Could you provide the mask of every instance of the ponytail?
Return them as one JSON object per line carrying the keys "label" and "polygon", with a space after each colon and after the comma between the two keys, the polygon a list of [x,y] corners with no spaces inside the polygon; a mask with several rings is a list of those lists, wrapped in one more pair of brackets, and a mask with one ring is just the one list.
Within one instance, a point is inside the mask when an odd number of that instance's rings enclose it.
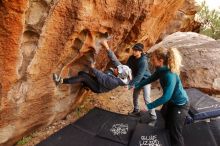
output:
{"label": "ponytail", "polygon": [[168,67],[171,71],[171,72],[175,73],[179,75],[180,73],[180,67],[183,65],[181,64],[182,58],[179,52],[176,48],[169,48],[167,54],[167,63]]}
{"label": "ponytail", "polygon": [[182,58],[179,52],[176,48],[172,48],[166,49],[168,48],[162,48],[162,47],[157,49],[152,53],[155,54],[158,59],[162,59],[164,61],[164,65],[169,66],[167,67],[171,70],[170,71],[179,75],[180,73],[180,67],[183,65],[181,64]]}

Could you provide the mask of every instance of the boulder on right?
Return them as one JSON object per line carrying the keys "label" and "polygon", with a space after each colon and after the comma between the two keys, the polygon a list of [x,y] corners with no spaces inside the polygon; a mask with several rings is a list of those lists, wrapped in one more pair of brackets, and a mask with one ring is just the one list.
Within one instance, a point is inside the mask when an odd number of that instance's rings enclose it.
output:
{"label": "boulder on right", "polygon": [[191,87],[200,89],[208,93],[220,94],[220,40],[215,40],[209,37],[199,34],[191,32],[176,32],[171,35],[167,36],[164,40],[150,48],[148,52],[151,52],[159,48],[159,47],[163,47],[167,48],[169,47],[173,47],[177,48],[180,52],[182,56],[183,60],[182,62],[183,66],[181,69],[181,79],[183,83],[184,87],[189,88]]}

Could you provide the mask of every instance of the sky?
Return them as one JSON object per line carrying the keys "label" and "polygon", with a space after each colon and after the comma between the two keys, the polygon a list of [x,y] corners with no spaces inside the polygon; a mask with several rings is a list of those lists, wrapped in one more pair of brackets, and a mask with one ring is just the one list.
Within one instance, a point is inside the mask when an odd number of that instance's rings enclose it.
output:
{"label": "sky", "polygon": [[220,9],[220,0],[196,0],[197,3],[202,3],[200,2],[206,1],[207,4],[210,9]]}

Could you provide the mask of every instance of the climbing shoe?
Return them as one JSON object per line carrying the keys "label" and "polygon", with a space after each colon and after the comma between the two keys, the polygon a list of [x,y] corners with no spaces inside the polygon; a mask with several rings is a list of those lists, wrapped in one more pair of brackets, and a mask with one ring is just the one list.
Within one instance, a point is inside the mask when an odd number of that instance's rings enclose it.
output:
{"label": "climbing shoe", "polygon": [[62,78],[61,77],[54,73],[53,74],[53,79],[56,85],[57,86],[62,83]]}

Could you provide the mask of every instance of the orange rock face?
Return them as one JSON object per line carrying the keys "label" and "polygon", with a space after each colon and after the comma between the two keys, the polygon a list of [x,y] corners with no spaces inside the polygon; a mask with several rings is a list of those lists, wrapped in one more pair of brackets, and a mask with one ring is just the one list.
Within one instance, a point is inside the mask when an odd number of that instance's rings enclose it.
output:
{"label": "orange rock face", "polygon": [[[131,46],[137,42],[143,42],[147,48],[153,45],[166,31],[172,20],[177,17],[177,13],[181,8],[186,7],[184,0],[144,0],[140,1],[134,0],[97,0],[93,1],[85,0],[78,1],[72,0],[53,0],[31,1],[24,0],[14,1],[1,0],[0,3],[0,65],[0,111],[0,144],[5,145],[11,145],[24,135],[42,126],[48,125],[54,121],[62,118],[76,106],[83,98],[85,91],[81,88],[80,84],[68,86],[64,85],[57,87],[53,83],[51,75],[55,72],[63,76],[76,75],[79,70],[87,70],[83,64],[89,64],[90,60],[96,61],[97,68],[104,69],[108,62],[105,51],[100,46],[100,40],[104,38],[108,35],[111,35],[110,46],[116,51],[118,56],[122,61],[127,59],[131,52]],[[183,27],[175,27],[176,31]],[[192,2],[194,0],[186,0]]]}

